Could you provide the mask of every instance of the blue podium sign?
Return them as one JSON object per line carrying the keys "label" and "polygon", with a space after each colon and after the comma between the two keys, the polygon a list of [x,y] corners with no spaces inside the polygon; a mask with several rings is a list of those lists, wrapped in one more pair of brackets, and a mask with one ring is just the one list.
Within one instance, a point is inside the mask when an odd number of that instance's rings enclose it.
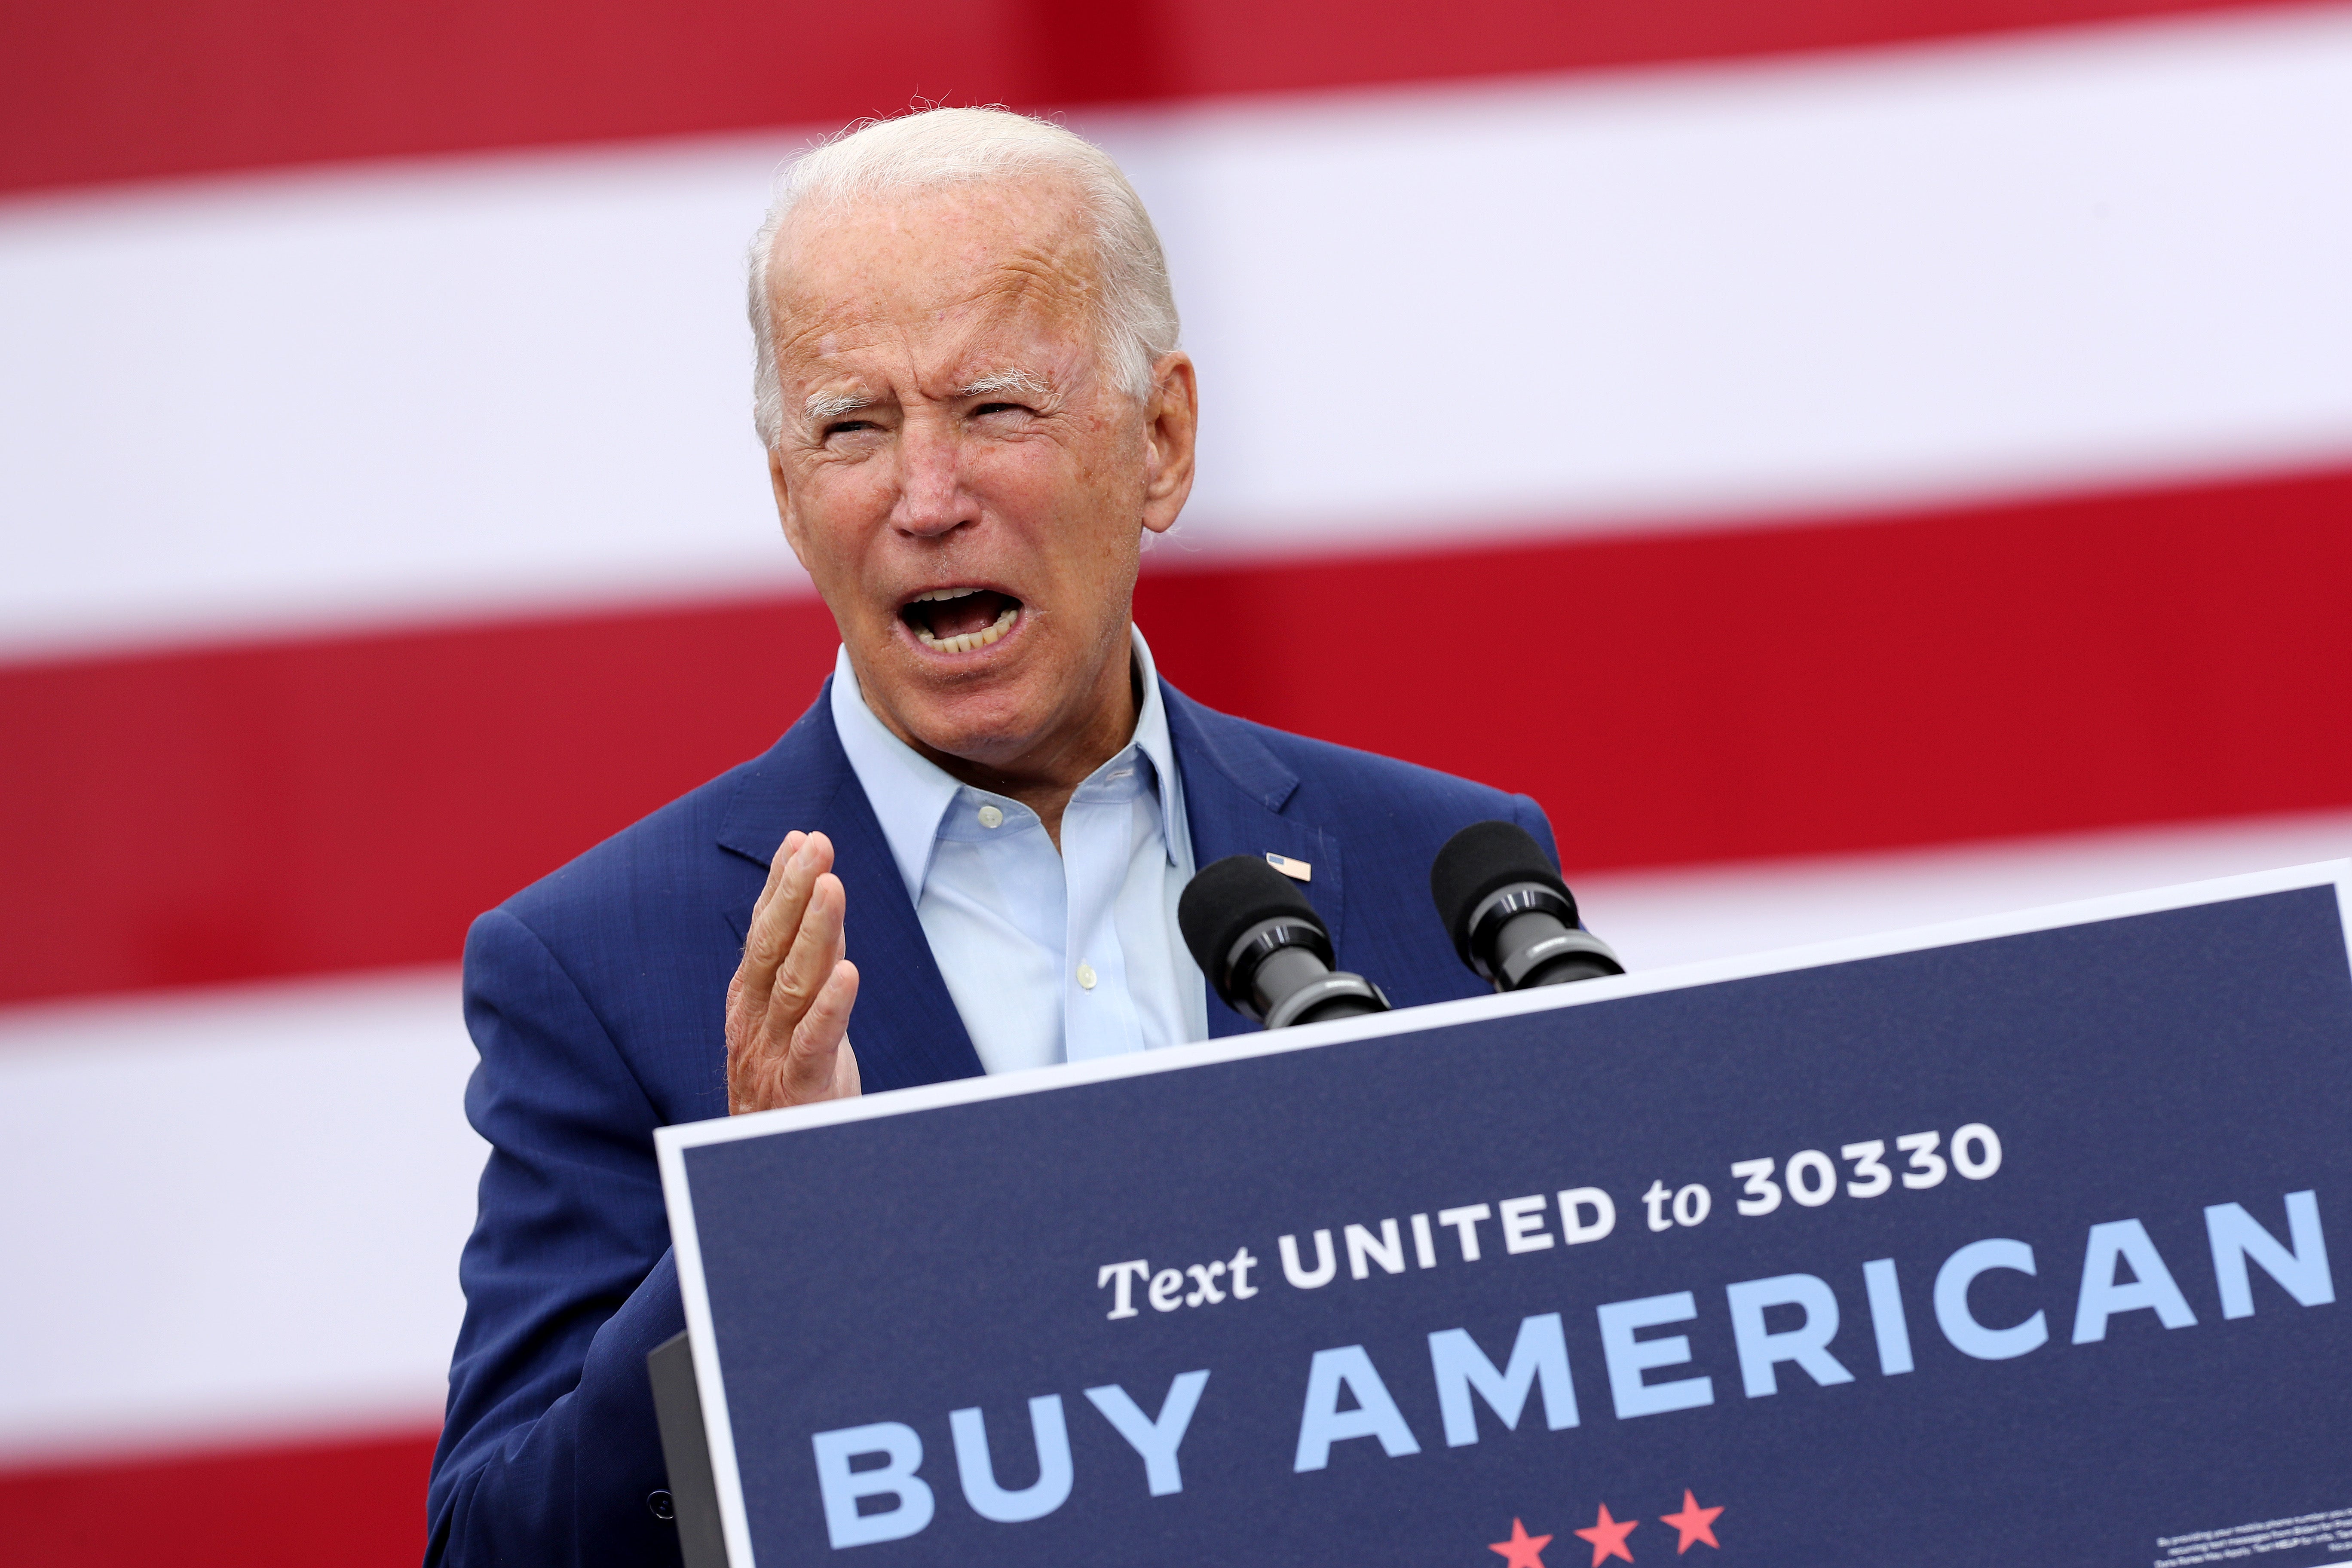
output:
{"label": "blue podium sign", "polygon": [[1910,933],[663,1131],[658,1140],[706,1420],[733,1563],[1412,1564],[1414,1568],[1602,1568],[1603,1563],[2069,1564],[2170,1568],[2252,1558],[2283,1568],[2352,1562],[2352,1316],[2336,1297],[2352,1226],[2352,992],[2345,862]]}

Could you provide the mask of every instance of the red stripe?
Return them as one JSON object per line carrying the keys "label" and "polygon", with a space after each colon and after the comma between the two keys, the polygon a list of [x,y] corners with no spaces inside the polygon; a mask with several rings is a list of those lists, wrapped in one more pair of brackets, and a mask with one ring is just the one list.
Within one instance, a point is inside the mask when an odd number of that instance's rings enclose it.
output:
{"label": "red stripe", "polygon": [[7,1559],[25,1565],[72,1564],[76,1568],[414,1568],[425,1550],[424,1489],[436,1436],[426,1434],[366,1441],[255,1448],[126,1462],[17,1471],[0,1476],[0,1518],[5,1518]]}
{"label": "red stripe", "polygon": [[1342,8],[1302,0],[902,0],[883,19],[858,6],[780,5],[759,0],[502,0],[426,6],[372,0],[90,0],[0,7],[0,190],[310,162],[842,121],[902,109],[916,96],[1045,108],[1757,55],[2235,7],[2247,0],[1478,0],[1439,7],[1411,0],[1366,0]]}
{"label": "red stripe", "polygon": [[1409,758],[1535,795],[1548,808],[1570,870],[1844,851],[2352,804],[2352,622],[2341,601],[2352,560],[2352,471],[2292,480],[1974,510],[1906,521],[1577,544],[1158,579],[1144,597],[1155,650],[1205,699],[1275,724]]}
{"label": "red stripe", "polygon": [[[2352,561],[2352,471],[2292,479],[1961,511],[1903,520],[1151,574],[1138,609],[1171,679],[1220,708],[1534,793],[1553,816],[1570,870],[1884,847],[2352,804],[2352,622],[2340,602]],[[820,605],[800,601],[0,668],[0,999],[452,960],[470,916],[678,792],[765,746],[813,696],[830,663],[834,629]]]}
{"label": "red stripe", "polygon": [[823,607],[807,602],[563,620],[0,669],[0,732],[24,740],[0,759],[0,886],[41,893],[0,900],[0,999],[452,959],[471,915],[687,788],[766,747],[806,704],[829,668],[836,637]]}

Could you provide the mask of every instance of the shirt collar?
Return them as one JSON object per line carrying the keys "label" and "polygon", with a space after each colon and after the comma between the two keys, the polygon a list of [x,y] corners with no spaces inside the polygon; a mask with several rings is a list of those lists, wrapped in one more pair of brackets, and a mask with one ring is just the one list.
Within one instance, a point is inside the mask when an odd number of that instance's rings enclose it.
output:
{"label": "shirt collar", "polygon": [[[965,785],[904,743],[886,727],[866,704],[844,645],[838,651],[830,695],[831,715],[843,749],[879,822],[911,901],[919,902],[942,820]],[[1183,864],[1172,840],[1182,829],[1180,787],[1164,701],[1148,643],[1139,628],[1131,627],[1132,649],[1143,693],[1137,725],[1128,749],[1139,750],[1150,762],[1160,805],[1165,848],[1172,864]]]}
{"label": "shirt collar", "polygon": [[1140,630],[1131,626],[1131,639],[1142,692],[1137,727],[1130,744],[1141,752],[1152,766],[1167,853],[1171,865],[1186,865],[1189,857],[1180,856],[1173,839],[1184,829],[1180,778],[1176,767],[1165,704],[1151,653]]}

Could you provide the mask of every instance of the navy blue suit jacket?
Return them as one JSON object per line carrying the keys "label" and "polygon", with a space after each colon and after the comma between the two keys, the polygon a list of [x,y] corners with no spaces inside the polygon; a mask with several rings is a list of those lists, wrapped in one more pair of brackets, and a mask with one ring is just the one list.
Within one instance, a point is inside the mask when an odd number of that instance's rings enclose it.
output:
{"label": "navy blue suit jacket", "polygon": [[[467,1300],[429,1494],[429,1564],[640,1564],[678,1562],[674,1527],[655,1518],[647,1498],[667,1484],[644,1356],[685,1326],[653,1146],[656,1127],[725,1114],[723,1002],[770,860],[789,828],[827,832],[846,892],[848,952],[864,978],[850,1029],[866,1093],[981,1074],[982,1069],[822,696],[772,750],[676,801],[478,919],[465,957],[465,1014],[481,1058],[466,1094],[469,1120],[492,1146],[460,1271]],[[1305,891],[1330,927],[1341,967],[1372,977],[1400,1007],[1478,994],[1486,988],[1457,959],[1432,906],[1426,871],[1444,839],[1469,822],[1511,818],[1552,846],[1536,803],[1395,761],[1276,731],[1207,710],[1162,683],[1196,863],[1273,851],[1312,866]],[[1208,1026],[1218,1037],[1256,1027],[1211,994]]]}

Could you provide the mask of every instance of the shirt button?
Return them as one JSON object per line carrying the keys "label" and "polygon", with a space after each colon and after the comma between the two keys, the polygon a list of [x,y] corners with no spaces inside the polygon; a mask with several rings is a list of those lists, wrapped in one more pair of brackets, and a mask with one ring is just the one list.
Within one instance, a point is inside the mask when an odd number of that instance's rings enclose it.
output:
{"label": "shirt button", "polygon": [[1082,989],[1090,991],[1097,985],[1097,974],[1089,963],[1081,963],[1076,969],[1076,977]]}
{"label": "shirt button", "polygon": [[994,829],[1000,826],[1004,819],[1003,813],[992,804],[981,806],[977,814],[979,822],[984,828]]}

